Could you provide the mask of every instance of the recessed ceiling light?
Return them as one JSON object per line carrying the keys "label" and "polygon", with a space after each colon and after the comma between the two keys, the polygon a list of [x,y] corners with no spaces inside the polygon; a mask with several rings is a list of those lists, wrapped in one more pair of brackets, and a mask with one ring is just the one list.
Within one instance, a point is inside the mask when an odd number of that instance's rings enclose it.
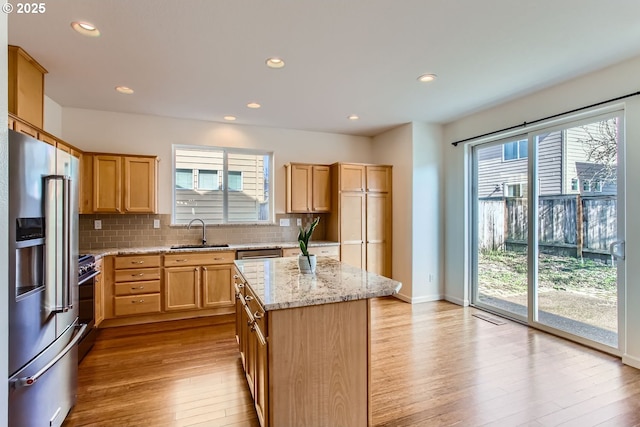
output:
{"label": "recessed ceiling light", "polygon": [[236,117],[231,115],[227,115],[223,117],[225,119],[223,120],[231,121],[235,121],[236,119]]}
{"label": "recessed ceiling light", "polygon": [[266,59],[266,64],[269,68],[276,69],[283,68],[285,65],[284,61],[280,58],[274,57]]}
{"label": "recessed ceiling light", "polygon": [[261,107],[261,105],[259,103],[255,102],[251,102],[247,104],[247,106],[248,108],[257,109]]}
{"label": "recessed ceiling light", "polygon": [[120,93],[125,94],[133,94],[134,92],[134,90],[128,87],[124,86],[118,86],[114,89]]}
{"label": "recessed ceiling light", "polygon": [[348,116],[348,119],[351,120],[358,120],[359,118],[359,116],[354,114],[352,114]]}
{"label": "recessed ceiling light", "polygon": [[96,37],[100,35],[100,31],[93,24],[86,22],[75,21],[71,23],[71,27],[77,32],[83,35],[92,37]]}
{"label": "recessed ceiling light", "polygon": [[417,80],[421,82],[430,82],[436,79],[438,75],[429,73],[430,74],[424,74],[418,77]]}

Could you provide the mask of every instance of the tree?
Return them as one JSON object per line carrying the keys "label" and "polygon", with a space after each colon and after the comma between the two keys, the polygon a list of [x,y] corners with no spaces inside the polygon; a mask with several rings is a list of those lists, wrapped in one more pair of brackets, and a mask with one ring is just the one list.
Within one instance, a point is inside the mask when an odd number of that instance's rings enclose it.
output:
{"label": "tree", "polygon": [[618,119],[612,118],[580,127],[586,133],[584,138],[577,139],[582,145],[586,155],[586,161],[594,165],[582,173],[587,173],[589,179],[593,181],[601,181],[602,184],[607,183],[616,184],[617,167]]}

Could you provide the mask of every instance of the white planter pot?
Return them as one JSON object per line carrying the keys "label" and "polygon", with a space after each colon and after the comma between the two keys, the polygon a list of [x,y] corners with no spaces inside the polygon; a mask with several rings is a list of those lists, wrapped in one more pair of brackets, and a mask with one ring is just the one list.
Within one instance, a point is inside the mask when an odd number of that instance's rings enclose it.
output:
{"label": "white planter pot", "polygon": [[316,269],[316,255],[309,255],[311,265],[309,265],[309,259],[305,255],[300,254],[298,258],[298,262],[299,268],[301,273],[315,273]]}

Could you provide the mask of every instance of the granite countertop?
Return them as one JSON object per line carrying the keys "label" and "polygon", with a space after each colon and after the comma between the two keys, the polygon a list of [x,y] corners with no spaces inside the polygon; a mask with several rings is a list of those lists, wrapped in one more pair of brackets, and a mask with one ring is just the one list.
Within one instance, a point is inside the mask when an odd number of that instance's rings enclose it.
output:
{"label": "granite countertop", "polygon": [[[227,247],[214,247],[192,248],[184,248],[174,249],[169,246],[145,247],[119,248],[114,248],[87,250],[80,250],[80,253],[93,255],[97,258],[115,255],[147,255],[167,253],[195,252],[207,252],[230,251],[258,249],[275,248],[299,248],[298,242],[277,242],[275,243],[255,243],[231,244]],[[339,245],[339,242],[327,241],[313,241],[309,242],[309,247],[330,246]]]}
{"label": "granite countertop", "polygon": [[303,274],[299,273],[297,257],[254,260],[235,260],[236,265],[266,311],[363,299],[392,295],[397,293],[402,286],[400,282],[345,264],[330,258],[318,257],[316,274]]}

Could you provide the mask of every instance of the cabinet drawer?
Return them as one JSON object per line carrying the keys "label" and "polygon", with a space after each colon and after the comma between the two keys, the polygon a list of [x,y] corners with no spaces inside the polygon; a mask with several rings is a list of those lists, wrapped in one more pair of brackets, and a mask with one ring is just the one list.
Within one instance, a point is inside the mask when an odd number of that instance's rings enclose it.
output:
{"label": "cabinet drawer", "polygon": [[339,255],[339,246],[320,246],[318,247],[310,247],[309,249],[309,253],[317,256],[321,256],[338,257]]}
{"label": "cabinet drawer", "polygon": [[161,288],[159,279],[154,281],[134,282],[116,283],[114,286],[114,294],[117,296],[135,295],[159,292]]}
{"label": "cabinet drawer", "polygon": [[249,310],[254,318],[256,322],[257,327],[260,329],[262,334],[266,337],[267,335],[266,323],[267,317],[266,313],[260,304],[252,291],[249,286],[245,286],[245,301]]}
{"label": "cabinet drawer", "polygon": [[282,251],[282,257],[289,257],[298,256],[301,252],[300,248],[283,248]]}
{"label": "cabinet drawer", "polygon": [[133,296],[123,296],[115,297],[114,311],[116,316],[126,316],[140,314],[157,313],[161,312],[160,293],[154,294],[144,294]]}
{"label": "cabinet drawer", "polygon": [[115,258],[115,269],[130,269],[135,268],[156,267],[160,267],[161,263],[161,259],[160,255],[141,255],[139,256],[119,256]]}
{"label": "cabinet drawer", "polygon": [[115,282],[132,282],[139,281],[160,280],[160,268],[146,268],[142,269],[115,270]]}
{"label": "cabinet drawer", "polygon": [[164,267],[187,266],[209,265],[222,264],[232,264],[235,258],[235,251],[213,251],[211,252],[189,252],[177,254],[167,254],[164,258]]}

